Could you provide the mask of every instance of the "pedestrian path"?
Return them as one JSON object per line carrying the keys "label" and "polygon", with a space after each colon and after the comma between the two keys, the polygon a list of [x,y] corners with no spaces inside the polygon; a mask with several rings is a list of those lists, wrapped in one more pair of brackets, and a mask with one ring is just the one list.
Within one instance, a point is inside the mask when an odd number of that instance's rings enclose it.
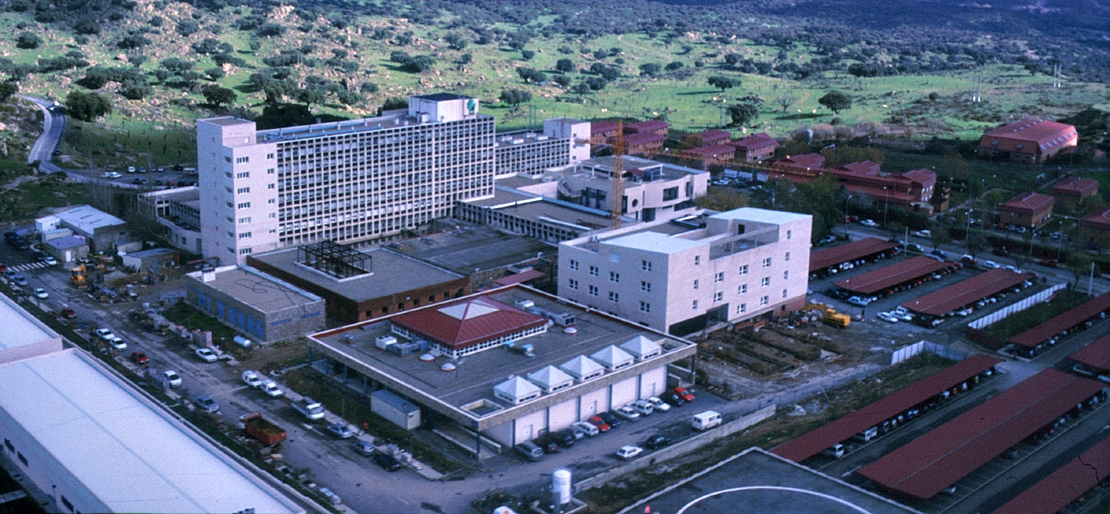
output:
{"label": "pedestrian path", "polygon": [[43,262],[33,262],[35,263],[30,263],[8,266],[8,270],[9,269],[19,272],[26,271],[48,267],[49,265]]}

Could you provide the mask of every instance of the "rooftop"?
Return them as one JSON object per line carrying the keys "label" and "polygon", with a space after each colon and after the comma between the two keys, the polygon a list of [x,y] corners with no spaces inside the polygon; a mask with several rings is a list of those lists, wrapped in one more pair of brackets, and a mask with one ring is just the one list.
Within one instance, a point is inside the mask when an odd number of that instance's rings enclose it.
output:
{"label": "rooftop", "polygon": [[1066,137],[1075,134],[1075,127],[1070,125],[1036,118],[1028,118],[987,132],[983,137],[985,138],[1000,139],[1005,138],[1026,141],[1037,141],[1043,144],[1048,140],[1062,136]]}
{"label": "rooftop", "polygon": [[1104,439],[1093,447],[1058,469],[1031,487],[1024,488],[1021,493],[999,508],[993,514],[1054,514],[1067,511],[1067,507],[1100,484],[1110,472],[1110,439]]}
{"label": "rooftop", "polygon": [[836,286],[851,292],[870,295],[912,280],[931,275],[946,268],[954,269],[959,265],[949,262],[941,262],[925,256],[919,256],[889,265],[835,282]]}
{"label": "rooftop", "polygon": [[54,215],[69,225],[74,227],[78,230],[91,234],[97,229],[107,227],[123,225],[126,223],[119,218],[103,212],[88,205],[83,205],[68,210],[57,213]]}
{"label": "rooftop", "polygon": [[820,270],[846,262],[892,250],[899,245],[876,238],[869,237],[810,253],[810,272]]}
{"label": "rooftop", "polygon": [[[274,278],[248,266],[233,266],[220,267],[210,272],[199,271],[188,273],[188,276],[255,308],[265,312],[274,312],[293,307],[304,306],[323,301],[320,297]],[[318,312],[322,308],[322,304],[311,309]],[[205,275],[211,276],[210,280],[205,281]]]}
{"label": "rooftop", "polygon": [[1025,331],[1010,338],[1007,342],[1027,348],[1032,348],[1061,333],[1068,331],[1103,312],[1110,311],[1110,293],[1104,293]]}
{"label": "rooftop", "polygon": [[57,340],[59,345],[61,340],[59,335],[36,319],[16,304],[5,295],[0,295],[0,317],[3,321],[3,330],[0,334],[0,350],[6,350],[34,344],[53,339]]}
{"label": "rooftop", "polygon": [[392,322],[437,343],[443,344],[454,349],[463,348],[546,324],[548,320],[543,317],[500,302],[492,298],[479,296],[443,304],[429,309],[423,309],[399,314],[392,318]]}
{"label": "rooftop", "polygon": [[551,245],[535,239],[522,236],[507,234],[489,226],[469,224],[458,220],[448,220],[456,225],[454,229],[413,239],[389,243],[388,247],[393,250],[415,258],[430,262],[463,275],[469,275],[477,270],[482,271],[494,269],[530,260],[543,255],[554,256],[555,248]]}
{"label": "rooftop", "polygon": [[68,249],[78,247],[87,244],[87,240],[81,236],[72,235],[46,241],[45,244],[60,250]]}
{"label": "rooftop", "polygon": [[1100,374],[1110,373],[1110,334],[1100,338],[1068,356],[1070,360],[1083,364],[1093,371]]}
{"label": "rooftop", "polygon": [[1022,282],[1036,278],[1032,273],[1017,273],[1004,269],[994,269],[917,298],[909,300],[900,305],[911,311],[939,317],[984,298],[995,294],[1022,283]]}
{"label": "rooftop", "polygon": [[1004,203],[1000,206],[1000,210],[1005,210],[1032,213],[1051,208],[1056,200],[1051,196],[1033,192],[1024,192]]}
{"label": "rooftop", "polygon": [[731,141],[729,144],[735,147],[746,150],[772,145],[776,147],[780,146],[776,139],[764,132],[744,137],[740,139]]}
{"label": "rooftop", "polygon": [[[493,198],[482,199],[466,202],[472,205],[487,207],[522,218],[538,221],[554,225],[560,225],[579,230],[583,232],[607,228],[613,224],[609,213],[595,209],[500,186],[496,186]],[[637,223],[635,219],[625,215],[621,222],[630,225]]]}
{"label": "rooftop", "polygon": [[[422,121],[414,116],[410,116],[409,111],[400,109],[392,111],[386,111],[382,116],[298,126],[256,131],[256,139],[260,144],[265,143],[322,137],[399,128],[410,126],[436,124],[441,122],[437,120]],[[434,94],[410,97],[434,101],[456,100],[469,97],[445,93]],[[488,114],[475,114],[474,117],[492,119]]]}
{"label": "rooftop", "polygon": [[1099,182],[1093,179],[1081,177],[1070,177],[1059,182],[1051,188],[1052,193],[1069,196],[1081,197],[1097,193],[1099,186]]}
{"label": "rooftop", "polygon": [[37,440],[40,445],[112,512],[244,512],[248,510],[267,513],[304,512],[300,508],[222,452],[77,350],[69,349],[0,366],[0,408]]}
{"label": "rooftop", "polygon": [[269,265],[349,299],[359,302],[452,281],[464,277],[462,275],[385,248],[378,247],[360,251],[370,256],[370,273],[361,274],[340,280],[309,267],[298,262],[298,248],[288,248],[252,256],[248,260],[256,260]]}
{"label": "rooftop", "polygon": [[[662,179],[671,180],[683,178],[689,175],[707,174],[709,172],[633,156],[623,156],[623,168],[627,174],[629,170],[640,169],[659,168],[662,172]],[[608,180],[608,175],[613,169],[615,165],[615,156],[604,156],[583,161],[575,166],[556,173],[562,175],[587,175],[600,179]],[[626,182],[626,187],[631,186],[632,182]]]}
{"label": "rooftop", "polygon": [[1079,223],[1083,226],[1103,230],[1110,230],[1110,207],[1101,207],[1093,210],[1084,217]]}

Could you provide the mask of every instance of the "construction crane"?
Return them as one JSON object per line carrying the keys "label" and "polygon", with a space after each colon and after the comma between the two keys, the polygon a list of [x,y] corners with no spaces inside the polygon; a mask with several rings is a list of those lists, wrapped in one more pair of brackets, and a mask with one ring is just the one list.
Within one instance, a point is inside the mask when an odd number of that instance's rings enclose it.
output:
{"label": "construction crane", "polygon": [[623,211],[623,196],[624,192],[623,173],[623,158],[625,150],[625,144],[623,136],[623,122],[618,121],[615,138],[611,146],[614,157],[613,168],[611,174],[612,186],[610,195],[612,228],[617,229],[621,227]]}

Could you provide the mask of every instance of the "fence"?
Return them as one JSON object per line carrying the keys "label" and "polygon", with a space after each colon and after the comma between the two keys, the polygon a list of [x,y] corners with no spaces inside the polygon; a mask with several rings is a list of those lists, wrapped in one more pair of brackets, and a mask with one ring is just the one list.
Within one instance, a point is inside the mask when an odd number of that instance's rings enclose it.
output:
{"label": "fence", "polygon": [[952,349],[948,347],[928,341],[923,340],[895,351],[892,355],[891,360],[891,365],[894,365],[924,352],[929,352],[944,358],[955,361],[961,361],[968,357],[966,353],[961,351]]}
{"label": "fence", "polygon": [[1037,304],[1045,302],[1059,290],[1068,286],[1065,282],[1061,284],[1057,284],[1011,305],[976,320],[968,324],[969,327],[980,330],[1015,313],[1023,311]]}

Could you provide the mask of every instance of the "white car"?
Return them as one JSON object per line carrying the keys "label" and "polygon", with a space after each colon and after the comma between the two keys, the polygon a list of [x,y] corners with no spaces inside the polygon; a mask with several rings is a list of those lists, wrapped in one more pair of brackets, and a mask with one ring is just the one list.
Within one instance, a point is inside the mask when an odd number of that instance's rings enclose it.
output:
{"label": "white car", "polygon": [[860,224],[864,226],[869,227],[875,228],[879,226],[879,224],[870,219],[866,219],[860,222]]}
{"label": "white car", "polygon": [[125,341],[118,337],[115,337],[110,343],[115,350],[122,352],[127,350],[127,345]]}
{"label": "white car", "polygon": [[913,314],[903,307],[898,305],[894,310],[890,312],[901,320],[906,322],[914,320]]}
{"label": "white car", "polygon": [[640,418],[640,414],[635,410],[631,407],[627,405],[614,410],[613,413],[619,417],[623,419],[628,421],[632,421],[636,420]]}
{"label": "white car", "polygon": [[120,173],[112,171],[108,171],[110,172],[104,172],[101,176],[101,178],[108,179],[117,179],[123,177]]}
{"label": "white car", "polygon": [[575,431],[583,434],[590,437],[596,436],[599,432],[598,428],[594,425],[590,423],[582,421],[572,423],[571,429]]}
{"label": "white car", "polygon": [[195,355],[202,360],[209,363],[217,362],[218,358],[216,354],[211,350],[207,348],[200,348],[195,351]]}
{"label": "white car", "polygon": [[48,293],[45,289],[41,288],[36,288],[32,291],[34,292],[34,296],[40,299],[45,299],[49,298],[49,294]]}
{"label": "white car", "polygon": [[671,406],[658,397],[653,396],[646,399],[646,401],[652,404],[655,411],[666,412],[670,410]]}
{"label": "white car", "polygon": [[639,455],[643,452],[642,448],[635,446],[623,446],[617,450],[616,455],[617,457],[622,459],[627,460],[634,458]]}
{"label": "white car", "polygon": [[981,263],[980,266],[986,269],[997,269],[1001,266],[994,262],[995,261],[986,260]]}
{"label": "white car", "polygon": [[242,380],[248,385],[253,388],[257,388],[263,385],[263,382],[258,373],[252,370],[247,370],[242,373]]}
{"label": "white car", "polygon": [[47,256],[43,258],[43,262],[47,265],[50,266],[56,266],[59,262],[52,256],[47,255]]}
{"label": "white car", "polygon": [[649,402],[645,400],[637,400],[628,405],[642,416],[646,416],[652,414],[654,410],[654,405]]}
{"label": "white car", "polygon": [[931,231],[927,229],[923,229],[925,230],[919,230],[911,233],[914,235],[918,237],[925,238],[927,239],[932,237]]}
{"label": "white car", "polygon": [[98,328],[95,332],[98,338],[102,340],[107,342],[112,340],[116,338],[111,329],[107,328]]}
{"label": "white car", "polygon": [[899,318],[890,312],[880,312],[877,316],[878,319],[885,321],[889,323],[899,323]]}
{"label": "white car", "polygon": [[283,390],[278,387],[277,383],[272,380],[266,379],[261,383],[260,389],[264,392],[269,396],[274,397],[280,397],[284,395]]}
{"label": "white car", "polygon": [[162,373],[163,377],[168,384],[172,387],[178,387],[182,385],[182,379],[175,371],[171,370],[167,370]]}

